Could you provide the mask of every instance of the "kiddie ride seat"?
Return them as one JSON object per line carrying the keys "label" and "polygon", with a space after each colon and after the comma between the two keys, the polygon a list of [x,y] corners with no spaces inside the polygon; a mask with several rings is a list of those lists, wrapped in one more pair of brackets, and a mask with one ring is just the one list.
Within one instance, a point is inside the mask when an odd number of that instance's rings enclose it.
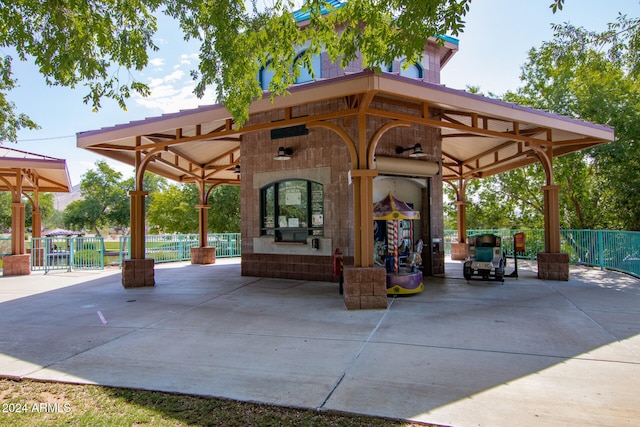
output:
{"label": "kiddie ride seat", "polygon": [[467,281],[472,279],[481,280],[487,280],[504,281],[506,262],[506,255],[501,248],[501,237],[491,234],[482,234],[473,236],[468,239],[469,247],[469,257],[464,261],[463,272],[464,277]]}

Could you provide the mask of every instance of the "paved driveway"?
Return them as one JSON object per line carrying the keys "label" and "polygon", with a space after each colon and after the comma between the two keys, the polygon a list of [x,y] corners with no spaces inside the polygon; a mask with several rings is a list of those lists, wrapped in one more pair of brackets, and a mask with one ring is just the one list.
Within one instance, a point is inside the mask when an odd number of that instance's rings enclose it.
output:
{"label": "paved driveway", "polygon": [[19,277],[0,277],[0,375],[190,393],[298,407],[352,412],[459,426],[602,426],[639,425],[640,411],[640,281],[621,274],[582,267],[572,267],[570,282],[537,281],[533,264],[520,262],[520,277],[501,284],[464,281],[459,263],[447,263],[447,278],[427,278],[423,294],[389,299],[388,310],[346,311],[335,283],[241,277],[238,260],[219,259],[216,265],[157,264],[155,288],[124,290],[119,271],[35,274]]}

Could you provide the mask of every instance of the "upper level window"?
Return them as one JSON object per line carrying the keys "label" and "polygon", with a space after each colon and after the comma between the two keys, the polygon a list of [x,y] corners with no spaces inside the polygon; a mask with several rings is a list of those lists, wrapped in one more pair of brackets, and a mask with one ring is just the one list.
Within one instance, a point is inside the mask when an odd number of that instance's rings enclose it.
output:
{"label": "upper level window", "polygon": [[307,82],[312,81],[316,78],[321,77],[321,59],[320,55],[314,55],[311,60],[311,67],[313,71],[313,77],[309,70],[302,63],[302,61],[297,61],[305,52],[301,52],[298,56],[294,62],[294,66],[298,66],[300,69],[300,74],[296,80],[296,83],[303,83]]}
{"label": "upper level window", "polygon": [[274,74],[273,70],[269,69],[268,66],[262,68],[259,73],[259,79],[261,86],[262,90],[268,90],[269,88],[269,84],[273,78]]}
{"label": "upper level window", "polygon": [[263,187],[260,194],[261,212],[261,235],[268,236],[274,236],[276,242],[306,242],[308,236],[322,236],[324,230],[323,207],[324,201],[322,184],[307,180],[295,179],[276,182]]}
{"label": "upper level window", "polygon": [[408,64],[407,69],[404,68],[406,60],[403,60],[400,65],[400,75],[403,76],[412,78],[423,79],[423,71],[422,67],[418,64]]}
{"label": "upper level window", "polygon": [[[321,59],[320,55],[314,55],[311,61],[311,66],[313,70],[313,78],[311,72],[303,64],[299,59],[304,54],[304,50],[295,58],[293,66],[299,67],[300,73],[295,82],[296,84],[309,82],[317,78],[321,77]],[[263,90],[269,90],[269,85],[274,76],[274,72],[268,68],[268,66],[261,69],[258,77]]]}

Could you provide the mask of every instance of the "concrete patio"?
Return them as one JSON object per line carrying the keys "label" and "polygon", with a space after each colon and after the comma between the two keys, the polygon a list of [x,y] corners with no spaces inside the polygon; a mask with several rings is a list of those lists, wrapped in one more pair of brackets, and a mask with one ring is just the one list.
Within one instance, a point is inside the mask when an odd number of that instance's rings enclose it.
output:
{"label": "concrete patio", "polygon": [[487,282],[465,282],[459,262],[446,262],[447,278],[426,278],[424,293],[408,297],[389,298],[388,310],[346,311],[336,283],[241,277],[238,259],[219,259],[215,265],[157,264],[154,288],[122,289],[120,270],[33,273],[28,276],[0,277],[0,376],[107,385],[197,394],[281,405],[407,419],[454,426],[604,426],[639,425],[640,413],[640,280],[619,273],[584,267],[571,267],[570,282],[536,280],[535,263],[520,262],[520,278],[507,278],[503,285]]}

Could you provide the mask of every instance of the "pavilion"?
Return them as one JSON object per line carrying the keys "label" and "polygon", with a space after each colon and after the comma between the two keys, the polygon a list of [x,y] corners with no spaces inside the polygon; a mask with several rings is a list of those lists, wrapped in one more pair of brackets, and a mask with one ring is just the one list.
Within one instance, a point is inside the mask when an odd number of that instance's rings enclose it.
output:
{"label": "pavilion", "polygon": [[[344,255],[346,308],[386,308],[385,270],[374,265],[373,204],[391,192],[421,212],[415,226],[415,236],[425,242],[422,255],[425,276],[444,273],[443,218],[443,182],[456,188],[459,225],[459,243],[454,248],[454,258],[466,257],[465,189],[467,182],[541,161],[548,178],[543,188],[545,207],[545,252],[538,257],[540,278],[568,280],[568,256],[560,253],[558,187],[553,180],[553,158],[614,140],[613,128],[512,104],[440,85],[440,71],[458,50],[458,40],[446,36],[440,44],[434,37],[426,41],[423,59],[415,65],[404,66],[402,57],[379,73],[363,68],[359,59],[343,70],[323,53],[314,62],[315,79],[303,74],[289,95],[271,100],[268,92],[251,104],[249,120],[239,128],[223,104],[210,105],[77,134],[77,146],[136,167],[136,188],[131,193],[131,253],[123,268],[123,287],[153,286],[153,260],[145,258],[145,195],[142,186],[144,173],[151,172],[180,183],[194,183],[199,190],[200,246],[192,254],[193,262],[212,263],[212,248],[207,247],[207,214],[209,193],[216,185],[241,185],[242,244],[242,275],[310,280],[336,280],[332,273],[333,256],[337,249]],[[264,69],[258,77],[266,89],[271,73]],[[298,25],[307,25],[303,16]]]}
{"label": "pavilion", "polygon": [[26,197],[31,205],[32,213],[32,238],[41,238],[41,215],[39,203],[39,194],[50,192],[71,192],[71,184],[65,160],[0,146],[0,191],[12,193],[12,216],[11,255],[4,257],[3,275],[30,275],[31,257],[26,251],[25,242],[25,205],[22,198]]}

